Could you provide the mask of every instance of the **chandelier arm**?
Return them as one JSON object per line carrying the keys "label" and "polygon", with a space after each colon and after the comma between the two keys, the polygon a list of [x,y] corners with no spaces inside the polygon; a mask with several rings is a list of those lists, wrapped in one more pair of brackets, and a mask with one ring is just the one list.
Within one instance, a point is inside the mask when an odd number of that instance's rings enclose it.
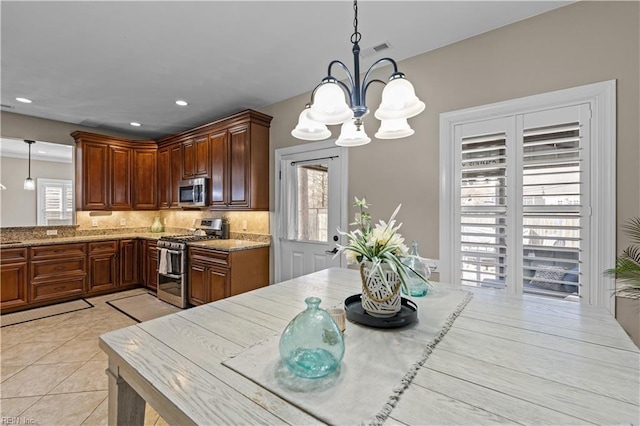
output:
{"label": "chandelier arm", "polygon": [[362,94],[362,102],[365,106],[366,104],[366,93],[369,87],[372,83],[381,83],[383,86],[387,84],[383,81],[379,79],[374,79],[370,81],[366,83],[367,84],[363,87]]}
{"label": "chandelier arm", "polygon": [[363,89],[362,94],[363,96],[365,91],[368,86],[367,81],[369,77],[371,72],[377,68],[382,64],[386,62],[390,63],[393,67],[393,72],[390,77],[392,77],[399,74],[397,64],[392,58],[386,57],[378,60],[371,65],[367,71],[363,80]]}
{"label": "chandelier arm", "polygon": [[[356,85],[355,85],[353,76],[347,66],[341,61],[337,60],[334,60],[329,64],[328,69],[328,77],[324,78],[331,78],[335,80],[337,80],[333,76],[331,72],[333,64],[338,65],[342,68],[346,75],[348,79],[352,89],[354,90],[356,89]],[[347,89],[350,95],[351,97],[351,89]]]}

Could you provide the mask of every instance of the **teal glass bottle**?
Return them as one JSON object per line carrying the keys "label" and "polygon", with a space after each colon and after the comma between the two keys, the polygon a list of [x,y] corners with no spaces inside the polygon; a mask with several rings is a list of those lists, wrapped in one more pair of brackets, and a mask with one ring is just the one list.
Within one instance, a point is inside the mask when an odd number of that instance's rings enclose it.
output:
{"label": "teal glass bottle", "polygon": [[[418,243],[414,240],[412,243],[411,256],[404,261],[404,264],[410,267],[426,279],[429,279],[430,275],[430,271],[427,265],[420,259],[418,251]],[[408,279],[409,294],[413,297],[422,297],[427,295],[428,291],[428,285],[422,280],[413,271],[407,270],[409,281]],[[403,287],[403,293],[406,294],[406,293]]]}
{"label": "teal glass bottle", "polygon": [[296,316],[287,326],[281,336],[279,343],[279,349],[282,360],[289,370],[296,376],[307,378],[318,378],[323,377],[333,372],[338,368],[343,357],[345,349],[343,336],[338,326],[329,313],[319,307],[321,299],[316,297],[310,297],[304,300],[308,307]]}

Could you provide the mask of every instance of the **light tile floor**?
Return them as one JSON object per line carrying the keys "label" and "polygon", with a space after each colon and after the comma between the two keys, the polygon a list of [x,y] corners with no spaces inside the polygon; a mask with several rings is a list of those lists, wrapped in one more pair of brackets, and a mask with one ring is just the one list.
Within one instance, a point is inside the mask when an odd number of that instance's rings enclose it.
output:
{"label": "light tile floor", "polygon": [[[110,300],[145,292],[142,288],[119,293],[87,299],[95,307],[87,309],[6,327],[0,329],[0,418],[3,423],[25,424],[46,425],[107,425],[107,357],[98,347],[98,337],[107,332],[137,323],[105,303]],[[145,416],[145,425],[167,425],[148,404]]]}

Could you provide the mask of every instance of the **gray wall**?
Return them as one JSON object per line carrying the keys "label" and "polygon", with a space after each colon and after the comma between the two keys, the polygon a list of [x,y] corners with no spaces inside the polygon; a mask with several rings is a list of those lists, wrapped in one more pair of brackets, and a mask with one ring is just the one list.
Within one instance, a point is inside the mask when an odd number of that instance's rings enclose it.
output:
{"label": "gray wall", "polygon": [[23,184],[28,172],[28,160],[9,157],[0,157],[0,181],[7,189],[0,192],[0,227],[31,226],[36,226],[37,192],[37,179],[42,178],[74,180],[73,164],[67,163],[31,160],[31,176],[36,184],[36,191],[24,191]]}
{"label": "gray wall", "polygon": [[[640,146],[639,117],[640,47],[639,42],[640,4],[636,2],[599,2],[583,1],[399,62],[400,69],[414,85],[419,96],[427,105],[426,111],[409,121],[417,133],[410,138],[384,141],[375,139],[368,145],[349,149],[349,200],[364,195],[372,205],[370,211],[375,219],[387,219],[398,203],[404,203],[398,219],[403,223],[402,234],[409,241],[414,239],[420,242],[422,256],[438,258],[439,202],[439,113],[613,79],[617,79],[617,222],[640,215]],[[273,116],[271,131],[271,144],[273,149],[305,143],[292,137],[290,132],[309,97],[308,93],[270,106],[263,111]],[[381,89],[375,88],[368,96],[370,111],[377,109]],[[380,124],[370,113],[365,123],[368,134],[372,136]],[[618,231],[619,252],[630,242]],[[336,138],[339,133],[338,125],[331,129]],[[324,76],[323,69],[318,69],[318,81]],[[275,205],[272,190],[271,209]]]}

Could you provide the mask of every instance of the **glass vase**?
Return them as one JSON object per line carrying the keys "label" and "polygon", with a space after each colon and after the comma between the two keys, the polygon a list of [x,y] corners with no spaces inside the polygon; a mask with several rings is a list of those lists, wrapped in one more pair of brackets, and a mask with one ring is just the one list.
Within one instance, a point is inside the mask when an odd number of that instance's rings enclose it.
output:
{"label": "glass vase", "polygon": [[345,351],[344,341],[342,333],[329,313],[319,307],[321,299],[316,297],[310,297],[304,300],[308,307],[296,316],[287,326],[281,336],[279,343],[279,349],[282,360],[287,367],[294,375],[305,378],[318,378],[323,377],[335,371],[339,366]]}
{"label": "glass vase", "polygon": [[[425,279],[429,279],[431,273],[429,268],[421,259],[418,252],[418,243],[413,240],[412,245],[411,256],[406,259],[403,263],[412,269],[407,269],[408,280],[407,284],[410,296],[415,297],[422,297],[427,295],[428,291],[428,285],[422,280],[418,276],[415,272],[421,274]],[[403,287],[403,294],[407,294],[406,293]]]}
{"label": "glass vase", "polygon": [[164,226],[161,221],[160,218],[161,217],[155,217],[150,229],[152,231],[150,232],[157,233],[164,232]]}

